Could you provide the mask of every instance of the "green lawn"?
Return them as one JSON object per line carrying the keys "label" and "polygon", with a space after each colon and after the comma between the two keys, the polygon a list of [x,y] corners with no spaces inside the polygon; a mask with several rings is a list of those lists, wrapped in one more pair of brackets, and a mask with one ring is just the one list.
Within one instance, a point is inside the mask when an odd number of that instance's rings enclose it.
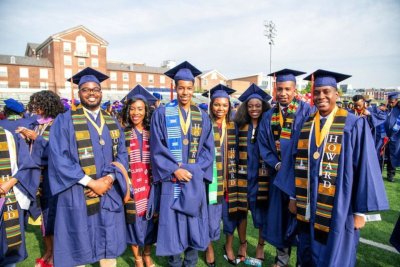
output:
{"label": "green lawn", "polygon": [[[398,169],[395,183],[390,183],[385,180],[385,184],[390,204],[390,210],[381,213],[382,221],[378,222],[369,222],[361,232],[361,237],[385,244],[389,244],[388,240],[399,215],[400,209],[400,169]],[[357,266],[361,267],[368,266],[400,266],[400,255],[367,245],[360,243],[357,256]],[[29,226],[27,232],[28,258],[17,266],[33,267],[36,258],[40,257],[40,252],[43,248],[40,241],[41,240],[39,228],[37,227]],[[253,227],[250,214],[248,220],[248,255],[255,257],[255,251],[257,243],[258,232]],[[223,257],[223,247],[225,239],[222,234],[220,241],[215,244],[216,260],[218,266],[228,266]],[[128,248],[125,253],[118,259],[118,266],[134,266],[134,261],[130,250]],[[266,259],[263,266],[272,266],[275,252],[273,246],[265,245],[265,253]],[[153,258],[157,266],[167,266],[167,262],[165,258],[156,258],[153,253]],[[292,254],[290,265],[295,267],[295,260],[296,250],[294,247]],[[198,266],[206,266],[204,262],[204,254],[200,252],[200,258]],[[240,243],[236,237],[234,249],[236,252]],[[99,265],[92,265],[97,267]]]}

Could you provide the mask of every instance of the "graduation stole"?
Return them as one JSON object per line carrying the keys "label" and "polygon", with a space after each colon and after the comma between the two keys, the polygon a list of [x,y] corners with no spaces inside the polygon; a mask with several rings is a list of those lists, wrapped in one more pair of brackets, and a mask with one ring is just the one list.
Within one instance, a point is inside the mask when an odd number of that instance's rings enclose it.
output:
{"label": "graduation stole", "polygon": [[[178,108],[179,109],[178,101],[175,100],[167,104],[165,110],[166,120],[167,136],[167,145],[169,149],[178,163],[183,163],[182,149],[182,145],[181,124]],[[196,163],[196,160],[198,151],[199,141],[202,131],[202,116],[200,110],[196,106],[192,105],[190,107],[190,118],[191,132],[191,136],[190,141],[184,138],[183,142],[187,141],[188,143],[184,145],[190,145],[188,163]],[[180,182],[173,179],[174,183],[174,198],[178,198],[180,194],[181,190],[181,186]]]}
{"label": "graduation stole", "polygon": [[[93,147],[88,126],[88,120],[84,113],[83,107],[80,104],[75,110],[71,110],[72,122],[74,127],[78,150],[79,160],[81,166],[85,174],[89,176],[93,179],[96,179],[97,170],[96,169],[94,156]],[[117,154],[118,140],[120,136],[120,132],[118,127],[112,117],[102,110],[101,109],[99,116],[102,115],[109,130],[110,136],[113,141],[113,155],[115,158]],[[100,197],[90,198],[85,195],[88,216],[93,215],[99,212],[100,208]],[[100,139],[100,141],[104,139]]]}
{"label": "graduation stole", "polygon": [[[341,153],[342,140],[343,136],[343,132],[348,112],[344,109],[338,109],[336,114],[331,114],[334,116],[332,124],[326,136],[322,142],[324,151],[322,160],[319,167],[317,205],[314,224],[315,234],[315,239],[323,243],[326,243],[330,229],[331,220],[336,190],[336,182],[339,160]],[[309,155],[310,147],[311,133],[319,124],[319,115],[312,114],[302,128],[298,145],[298,150],[295,165],[295,175],[297,210],[297,219],[300,225],[308,225],[310,216],[310,183],[309,178],[310,168],[309,164],[310,154]],[[320,154],[316,151],[312,156],[315,160],[319,160]],[[318,122],[314,124],[315,119],[318,119]]]}
{"label": "graduation stole", "polygon": [[[139,142],[136,131],[130,127],[125,128],[126,145],[129,158],[129,167],[128,173],[131,180],[131,184],[134,191],[133,197],[126,203],[125,208],[127,216],[127,222],[132,215],[143,216],[146,214],[151,183],[150,166],[150,160],[149,131],[143,129],[143,138],[142,147],[139,147]],[[141,150],[142,152],[142,159],[141,156]]]}
{"label": "graduation stole", "polygon": [[[11,257],[15,252],[19,250],[20,246],[22,243],[21,231],[21,227],[19,221],[19,217],[20,215],[18,211],[17,201],[12,187],[5,195],[5,201],[2,208],[2,212],[1,216],[5,227],[6,239],[8,249],[5,256],[7,256],[9,253]],[[0,128],[0,185],[6,182],[11,178],[11,168],[9,148],[5,131],[1,126]]]}
{"label": "graduation stole", "polygon": [[22,116],[18,115],[9,115],[7,118],[7,120],[13,121],[17,120],[22,119]]}
{"label": "graduation stole", "polygon": [[[219,129],[217,124],[213,121],[213,126],[215,149],[215,155],[213,165],[213,182],[208,185],[208,197],[210,205],[217,204],[221,204],[224,198],[224,190],[226,187],[224,177],[227,177],[226,172],[227,168],[228,160],[226,160],[229,152],[227,151],[228,145],[227,143],[230,138],[230,140],[235,139],[235,127],[233,122],[226,124],[224,120],[221,131],[222,135],[219,134]],[[225,154],[225,158],[222,158],[222,149],[224,149]]]}
{"label": "graduation stole", "polygon": [[286,139],[290,139],[293,125],[295,118],[295,114],[299,106],[299,102],[294,98],[290,104],[288,105],[287,114],[286,118],[284,118],[280,109],[280,105],[278,103],[275,107],[271,119],[271,130],[272,130],[278,156],[279,160],[281,158],[280,149],[280,138]]}

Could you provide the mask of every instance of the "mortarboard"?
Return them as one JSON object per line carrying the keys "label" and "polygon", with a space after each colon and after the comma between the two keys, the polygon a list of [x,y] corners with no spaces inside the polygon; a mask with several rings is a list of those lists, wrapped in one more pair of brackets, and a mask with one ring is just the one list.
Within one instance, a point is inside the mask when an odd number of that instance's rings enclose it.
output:
{"label": "mortarboard", "polygon": [[106,110],[109,105],[110,107],[111,103],[109,99],[108,101],[104,102],[101,107],[103,110]]}
{"label": "mortarboard", "polygon": [[5,106],[9,109],[15,112],[20,113],[24,112],[24,105],[20,102],[19,102],[12,98],[10,98],[5,100],[4,99]]}
{"label": "mortarboard", "polygon": [[276,77],[276,82],[283,82],[292,81],[296,83],[296,79],[295,77],[306,73],[307,72],[303,72],[289,69],[282,69],[282,70],[268,74],[268,76]]}
{"label": "mortarboard", "polygon": [[272,97],[268,94],[264,92],[261,88],[254,84],[251,84],[246,90],[238,99],[242,102],[255,98],[259,99],[263,101],[269,101]]}
{"label": "mortarboard", "polygon": [[308,76],[303,79],[306,80],[311,81],[313,76],[314,76],[314,87],[331,86],[335,88],[337,88],[337,83],[338,83],[352,76],[348,75],[329,71],[318,69],[318,70],[312,73]]}
{"label": "mortarboard", "polygon": [[221,84],[218,84],[218,85],[203,93],[202,96],[207,97],[209,97],[209,93],[211,93],[211,99],[220,98],[229,98],[229,95],[237,91]]}
{"label": "mortarboard", "polygon": [[343,104],[343,102],[341,101],[336,101],[336,104]]}
{"label": "mortarboard", "polygon": [[200,108],[206,111],[208,110],[208,104],[204,103],[200,103],[202,104],[199,104],[199,108]]}
{"label": "mortarboard", "polygon": [[234,107],[236,107],[240,105],[240,103],[236,101],[234,103]]}
{"label": "mortarboard", "polygon": [[194,82],[194,78],[200,74],[202,72],[185,60],[184,62],[173,68],[164,73],[164,74],[172,79],[177,83],[179,80],[190,81]]}
{"label": "mortarboard", "polygon": [[153,96],[159,100],[162,100],[163,98],[161,94],[156,92],[155,93],[154,91]]}
{"label": "mortarboard", "polygon": [[100,83],[109,78],[108,76],[100,72],[89,67],[87,67],[70,78],[66,80],[70,82],[72,78],[73,83],[77,84],[79,88],[82,84],[83,84],[87,82],[94,82],[100,85]]}
{"label": "mortarboard", "polygon": [[134,97],[134,98],[141,99],[147,102],[154,102],[158,100],[157,98],[141,85],[137,85],[122,99],[122,103],[123,102]]}
{"label": "mortarboard", "polygon": [[399,92],[391,92],[389,93],[388,94],[388,99],[397,99],[399,94],[400,94]]}
{"label": "mortarboard", "polygon": [[365,102],[369,103],[373,100],[372,99],[369,99],[365,100]]}

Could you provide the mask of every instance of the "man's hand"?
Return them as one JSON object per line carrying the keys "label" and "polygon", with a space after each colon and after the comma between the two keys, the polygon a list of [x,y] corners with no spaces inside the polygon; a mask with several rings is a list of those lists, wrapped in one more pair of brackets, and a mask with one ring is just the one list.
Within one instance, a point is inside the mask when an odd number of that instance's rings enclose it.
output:
{"label": "man's hand", "polygon": [[23,138],[26,139],[26,138],[32,140],[36,140],[36,139],[38,135],[35,131],[28,129],[24,127],[18,127],[15,132],[18,133],[20,133]]}
{"label": "man's hand", "polygon": [[354,228],[356,229],[360,229],[364,227],[365,225],[365,217],[363,216],[353,214],[355,215],[353,215],[354,219]]}
{"label": "man's hand", "polygon": [[85,190],[85,194],[87,197],[94,198],[99,197],[99,195],[95,193],[92,189],[87,189]]}
{"label": "man's hand", "polygon": [[175,177],[180,181],[184,181],[187,182],[191,180],[192,178],[192,174],[188,171],[184,169],[180,168],[178,169],[174,172]]}
{"label": "man's hand", "polygon": [[297,214],[297,212],[296,199],[290,199],[288,207],[289,211],[293,214]]}
{"label": "man's hand", "polygon": [[90,180],[87,186],[96,194],[100,196],[103,196],[107,191],[111,189],[113,181],[111,177],[109,176],[105,176],[95,180],[94,179]]}

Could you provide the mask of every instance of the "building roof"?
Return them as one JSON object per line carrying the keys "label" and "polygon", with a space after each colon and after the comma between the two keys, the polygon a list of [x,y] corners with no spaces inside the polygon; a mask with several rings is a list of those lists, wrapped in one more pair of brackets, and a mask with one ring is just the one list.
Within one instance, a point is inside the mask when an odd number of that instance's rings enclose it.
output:
{"label": "building roof", "polygon": [[29,49],[34,50],[36,51],[37,47],[41,44],[37,43],[27,43],[26,49],[25,52],[25,56],[28,56],[28,53]]}
{"label": "building roof", "polygon": [[260,73],[255,73],[257,74],[250,75],[239,77],[233,78],[229,80],[238,80],[245,79],[257,76],[262,76],[262,75],[261,71]]}
{"label": "building roof", "polygon": [[225,80],[228,80],[225,76],[215,69],[211,69],[213,70],[209,70],[203,71],[200,77],[202,79],[208,75],[214,72],[215,72]]}
{"label": "building roof", "polygon": [[[0,64],[14,65],[18,65],[35,66],[52,68],[53,67],[51,63],[48,59],[42,58],[31,57],[19,56],[4,55],[0,55]],[[11,58],[14,57],[15,59],[15,63],[11,63]]]}
{"label": "building roof", "polygon": [[134,72],[151,73],[162,74],[166,72],[170,68],[160,67],[155,67],[143,65],[139,65],[132,63],[128,63],[111,61],[107,63],[107,69],[110,71],[114,71],[112,70],[119,71],[130,71]]}

